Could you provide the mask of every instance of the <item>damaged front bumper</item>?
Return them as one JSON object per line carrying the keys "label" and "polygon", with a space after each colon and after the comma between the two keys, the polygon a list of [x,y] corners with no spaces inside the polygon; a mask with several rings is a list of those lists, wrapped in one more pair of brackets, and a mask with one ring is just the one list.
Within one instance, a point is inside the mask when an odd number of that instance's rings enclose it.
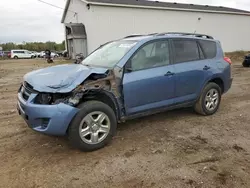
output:
{"label": "damaged front bumper", "polygon": [[54,105],[48,105],[34,104],[35,96],[36,98],[37,94],[31,94],[27,100],[23,98],[21,93],[19,91],[18,96],[17,108],[19,115],[21,115],[31,129],[35,130],[35,131],[51,135],[65,135],[69,125],[71,121],[74,117],[78,111],[78,109],[74,107],[61,103]]}

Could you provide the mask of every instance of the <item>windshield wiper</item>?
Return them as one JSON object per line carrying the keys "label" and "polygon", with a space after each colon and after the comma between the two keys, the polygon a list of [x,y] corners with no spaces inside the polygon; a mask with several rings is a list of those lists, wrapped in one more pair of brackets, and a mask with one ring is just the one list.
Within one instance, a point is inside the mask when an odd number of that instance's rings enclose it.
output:
{"label": "windshield wiper", "polygon": [[88,64],[84,64],[80,63],[85,66],[90,67],[90,65]]}

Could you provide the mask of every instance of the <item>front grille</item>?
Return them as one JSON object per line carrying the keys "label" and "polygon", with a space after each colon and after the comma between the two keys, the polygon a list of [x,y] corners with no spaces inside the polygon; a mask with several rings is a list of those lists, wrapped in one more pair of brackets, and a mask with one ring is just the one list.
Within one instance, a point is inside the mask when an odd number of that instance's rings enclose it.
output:
{"label": "front grille", "polygon": [[24,82],[21,89],[21,92],[23,99],[27,101],[28,100],[30,95],[33,93],[38,93],[32,88],[34,87],[29,84],[30,83]]}

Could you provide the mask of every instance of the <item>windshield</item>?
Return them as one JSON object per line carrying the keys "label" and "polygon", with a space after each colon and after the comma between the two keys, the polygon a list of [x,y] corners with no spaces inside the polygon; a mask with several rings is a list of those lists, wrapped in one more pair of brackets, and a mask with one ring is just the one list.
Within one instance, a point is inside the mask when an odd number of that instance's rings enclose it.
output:
{"label": "windshield", "polygon": [[122,41],[117,41],[111,42],[101,47],[88,56],[87,58],[82,61],[82,64],[86,65],[95,66],[107,67],[110,68],[116,65],[122,58],[137,42],[138,41],[120,40]]}

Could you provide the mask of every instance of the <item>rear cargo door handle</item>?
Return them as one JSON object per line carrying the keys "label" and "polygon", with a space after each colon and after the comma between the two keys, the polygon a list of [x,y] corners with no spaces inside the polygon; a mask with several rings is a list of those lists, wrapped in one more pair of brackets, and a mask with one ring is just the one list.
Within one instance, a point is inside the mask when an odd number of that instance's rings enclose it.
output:
{"label": "rear cargo door handle", "polygon": [[175,73],[169,71],[163,76],[173,76]]}
{"label": "rear cargo door handle", "polygon": [[206,65],[207,66],[204,66],[203,70],[208,70],[212,67],[210,67]]}

